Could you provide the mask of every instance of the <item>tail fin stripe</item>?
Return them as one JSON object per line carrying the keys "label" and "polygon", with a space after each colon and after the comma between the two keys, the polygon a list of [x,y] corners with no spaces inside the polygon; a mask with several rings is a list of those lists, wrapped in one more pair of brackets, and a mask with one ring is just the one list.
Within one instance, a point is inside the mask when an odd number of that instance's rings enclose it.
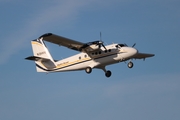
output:
{"label": "tail fin stripe", "polygon": [[36,63],[36,67],[37,67],[45,71],[52,71],[54,70],[49,70],[44,68],[37,64]]}

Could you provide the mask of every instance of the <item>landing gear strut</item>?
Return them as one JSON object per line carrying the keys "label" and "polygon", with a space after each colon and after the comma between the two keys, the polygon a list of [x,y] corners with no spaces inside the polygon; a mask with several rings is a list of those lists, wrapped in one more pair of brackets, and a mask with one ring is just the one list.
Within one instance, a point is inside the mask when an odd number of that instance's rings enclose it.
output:
{"label": "landing gear strut", "polygon": [[101,69],[105,72],[105,76],[109,78],[112,74],[110,70],[106,70],[105,67],[101,67],[100,69]]}
{"label": "landing gear strut", "polygon": [[128,68],[132,68],[133,66],[133,62],[130,62],[127,64]]}

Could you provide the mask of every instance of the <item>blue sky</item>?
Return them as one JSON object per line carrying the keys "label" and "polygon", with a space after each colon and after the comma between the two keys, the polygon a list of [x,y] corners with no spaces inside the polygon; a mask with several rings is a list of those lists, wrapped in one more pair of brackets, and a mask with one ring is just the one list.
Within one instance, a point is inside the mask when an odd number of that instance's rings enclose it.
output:
{"label": "blue sky", "polygon": [[[59,119],[66,120],[117,120],[121,119],[126,120],[170,120],[180,120],[180,80],[179,82],[180,74],[179,64],[180,58],[180,33],[180,14],[180,2],[177,0],[111,0],[62,0],[60,1],[56,0],[46,1],[38,0],[34,1],[12,0],[0,0],[0,14],[1,18],[0,25],[0,102],[0,120],[48,120],[50,119],[55,120]],[[136,48],[141,52],[153,53],[157,56],[144,60],[134,60],[134,68],[129,69],[125,63],[108,66],[107,68],[112,71],[112,77],[106,78],[103,71],[99,70],[95,70],[89,75],[83,71],[73,72],[51,73],[52,74],[37,73],[33,62],[24,60],[24,58],[33,54],[30,41],[37,38],[45,33],[50,32],[66,37],[83,42],[87,42],[99,39],[100,30],[102,33],[102,38],[105,44],[118,43],[125,43],[129,45],[136,43]],[[55,59],[61,59],[77,53],[77,52],[61,47],[47,43],[49,49]]]}

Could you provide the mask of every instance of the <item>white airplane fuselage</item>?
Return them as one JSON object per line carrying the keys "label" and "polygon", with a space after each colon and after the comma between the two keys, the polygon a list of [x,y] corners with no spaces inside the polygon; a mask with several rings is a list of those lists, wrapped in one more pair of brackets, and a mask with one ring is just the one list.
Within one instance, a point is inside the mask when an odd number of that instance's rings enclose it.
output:
{"label": "white airplane fuselage", "polygon": [[[116,48],[117,44],[112,44],[107,46],[106,47],[107,50],[106,50],[103,48],[102,48],[99,50],[91,52],[88,54],[83,52],[70,57],[64,59],[59,61],[55,62],[56,67],[49,70],[46,72],[55,72],[72,71],[81,70],[85,70],[87,67],[104,69],[105,67],[105,66],[116,63],[120,62],[125,61],[132,58],[132,56],[136,55],[138,51],[134,48],[125,46],[126,47],[117,47]],[[38,70],[38,64],[37,66],[37,70],[40,72],[44,72],[46,71],[42,71],[42,68]]]}
{"label": "white airplane fuselage", "polygon": [[[152,57],[155,55],[153,54],[137,52],[139,51],[133,47],[137,44],[133,44],[132,47],[129,47],[125,44],[113,44],[105,46],[104,45],[102,41],[94,41],[86,43],[84,43],[67,38],[50,33],[48,33],[41,36],[37,39],[31,41],[32,48],[33,52],[33,56],[30,56],[24,59],[29,60],[36,62],[35,63],[37,72],[59,72],[70,71],[85,70],[86,73],[91,73],[94,68],[100,69],[104,71],[106,77],[110,77],[112,73],[111,72],[110,70],[106,70],[106,66],[108,65],[117,63],[129,60],[128,64],[126,65],[130,68],[134,67],[133,66],[133,62],[130,60],[135,59],[143,59],[147,58]],[[80,53],[75,55],[58,61],[53,59],[51,55],[44,42],[45,41],[59,45],[69,48],[69,49],[79,51]]]}

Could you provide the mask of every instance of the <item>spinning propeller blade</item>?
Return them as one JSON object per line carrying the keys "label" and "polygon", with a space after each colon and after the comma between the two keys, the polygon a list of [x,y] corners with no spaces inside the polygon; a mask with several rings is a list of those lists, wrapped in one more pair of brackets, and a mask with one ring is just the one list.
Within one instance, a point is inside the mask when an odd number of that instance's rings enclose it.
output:
{"label": "spinning propeller blade", "polygon": [[[133,47],[137,44],[135,43],[131,46]],[[124,45],[128,46],[125,42]]]}
{"label": "spinning propeller blade", "polygon": [[106,50],[107,50],[104,44],[103,45],[104,42],[102,40],[102,36],[100,31],[100,48],[101,46]]}
{"label": "spinning propeller blade", "polygon": [[135,42],[132,47],[133,47],[137,44]]}

